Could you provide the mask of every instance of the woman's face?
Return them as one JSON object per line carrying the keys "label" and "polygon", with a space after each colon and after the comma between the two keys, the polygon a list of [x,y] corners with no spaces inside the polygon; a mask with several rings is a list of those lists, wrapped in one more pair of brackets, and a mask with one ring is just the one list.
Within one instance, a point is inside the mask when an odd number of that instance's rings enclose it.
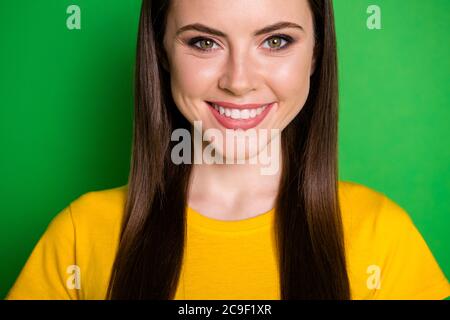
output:
{"label": "woman's face", "polygon": [[[283,130],[303,107],[309,93],[310,77],[314,69],[314,41],[313,18],[307,0],[173,0],[167,16],[167,23],[164,38],[164,47],[168,60],[173,99],[180,111],[193,125],[195,121],[201,121],[203,131],[212,128],[220,130],[225,138],[225,130],[272,129]],[[269,28],[279,23],[287,23],[278,28]],[[216,145],[216,149],[223,154],[223,146]],[[264,147],[259,146],[257,151]]]}

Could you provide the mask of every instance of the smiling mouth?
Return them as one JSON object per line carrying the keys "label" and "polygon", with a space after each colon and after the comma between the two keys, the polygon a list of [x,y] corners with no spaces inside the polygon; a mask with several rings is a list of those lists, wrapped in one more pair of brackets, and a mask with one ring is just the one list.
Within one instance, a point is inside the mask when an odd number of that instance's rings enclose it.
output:
{"label": "smiling mouth", "polygon": [[256,108],[251,108],[245,109],[239,108],[230,108],[226,107],[210,102],[206,101],[209,107],[213,114],[220,124],[226,128],[233,129],[243,129],[245,130],[250,128],[255,127],[264,119],[272,107],[275,103],[266,104]]}
{"label": "smiling mouth", "polygon": [[258,116],[270,105],[268,104],[267,104],[257,108],[246,109],[242,109],[228,108],[212,103],[210,103],[211,106],[217,111],[218,111],[220,115],[233,119],[238,120],[243,120],[256,118]]}

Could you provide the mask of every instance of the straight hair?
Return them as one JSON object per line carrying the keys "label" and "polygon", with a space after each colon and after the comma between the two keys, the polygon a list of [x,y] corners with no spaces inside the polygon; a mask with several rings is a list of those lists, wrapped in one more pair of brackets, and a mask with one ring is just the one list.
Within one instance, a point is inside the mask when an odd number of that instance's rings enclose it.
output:
{"label": "straight hair", "polygon": [[[118,249],[112,269],[106,299],[146,299],[169,300],[174,298],[181,272],[187,230],[186,221],[187,196],[191,165],[187,164],[176,165],[171,160],[171,133],[178,128],[190,129],[191,125],[179,111],[172,98],[170,87],[170,73],[163,67],[167,60],[163,48],[163,39],[170,0],[143,0],[141,10],[137,43],[135,81],[135,101],[132,152],[124,216]],[[307,0],[313,16],[314,26],[316,67],[311,77],[310,92],[302,110],[281,133],[282,173],[275,205],[274,229],[280,284],[280,296],[281,300],[304,299],[350,299],[350,286],[347,272],[343,230],[338,195],[337,153],[338,91],[336,40],[332,0]]]}

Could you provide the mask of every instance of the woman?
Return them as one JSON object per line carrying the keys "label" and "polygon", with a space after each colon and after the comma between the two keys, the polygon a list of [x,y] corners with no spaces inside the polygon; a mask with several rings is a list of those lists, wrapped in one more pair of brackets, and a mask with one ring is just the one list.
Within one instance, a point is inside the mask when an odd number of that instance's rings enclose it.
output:
{"label": "woman", "polygon": [[[135,117],[132,162],[128,184],[117,188],[87,193],[75,200],[54,219],[37,245],[7,298],[54,299],[412,299],[442,299],[450,295],[449,284],[420,234],[405,211],[383,194],[356,183],[337,181],[337,122],[338,116],[336,44],[331,0],[284,0],[282,6],[275,0],[258,1],[198,0],[144,1],[140,20],[137,56]],[[181,153],[179,144],[183,135],[205,134],[209,129],[210,134],[199,145],[189,141]],[[270,149],[269,163],[274,165],[270,174],[262,174],[265,164],[260,155]],[[201,154],[226,161],[189,161]],[[248,139],[241,134],[252,131],[256,133],[257,140]],[[243,145],[244,154],[227,153]],[[227,137],[230,131],[241,135]],[[192,155],[191,145],[198,146]]]}

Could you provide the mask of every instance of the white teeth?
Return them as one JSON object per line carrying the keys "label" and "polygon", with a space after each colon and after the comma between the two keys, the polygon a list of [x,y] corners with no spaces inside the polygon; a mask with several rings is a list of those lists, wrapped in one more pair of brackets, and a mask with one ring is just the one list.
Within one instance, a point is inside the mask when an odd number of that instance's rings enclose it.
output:
{"label": "white teeth", "polygon": [[217,110],[220,114],[233,119],[241,119],[246,120],[244,119],[254,118],[259,115],[266,109],[267,105],[254,109],[237,109],[227,108],[214,104],[212,104],[215,110]]}
{"label": "white teeth", "polygon": [[242,110],[240,115],[242,119],[248,119],[250,116],[250,111],[247,109],[243,109],[245,110]]}
{"label": "white teeth", "polygon": [[237,109],[232,109],[231,112],[231,118],[235,119],[239,119],[240,117],[240,111]]}

